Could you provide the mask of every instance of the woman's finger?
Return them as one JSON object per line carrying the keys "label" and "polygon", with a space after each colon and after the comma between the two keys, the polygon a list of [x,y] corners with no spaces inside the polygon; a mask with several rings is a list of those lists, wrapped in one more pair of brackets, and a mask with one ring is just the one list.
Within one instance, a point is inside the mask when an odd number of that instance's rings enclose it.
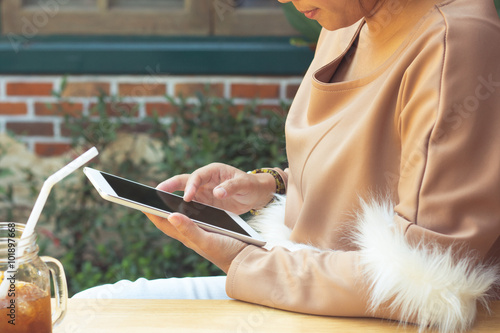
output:
{"label": "woman's finger", "polygon": [[184,191],[187,182],[190,176],[189,174],[180,174],[182,175],[177,175],[170,178],[164,181],[157,186],[157,189],[167,192]]}
{"label": "woman's finger", "polygon": [[170,222],[167,218],[160,217],[152,214],[146,213],[145,214],[158,229],[168,236],[177,240],[181,241],[182,236],[179,232]]}
{"label": "woman's finger", "polygon": [[196,247],[204,247],[207,238],[205,234],[206,232],[198,226],[190,219],[184,215],[177,213],[169,215],[168,220],[175,229],[183,236],[182,239],[179,239],[184,245],[194,250],[194,244],[196,244]]}
{"label": "woman's finger", "polygon": [[194,199],[194,198],[199,187],[202,186],[202,178],[200,174],[198,173],[193,173],[189,178],[187,181],[186,186],[184,192],[184,201],[188,202]]}
{"label": "woman's finger", "polygon": [[[184,200],[189,202],[189,201],[193,200],[199,188],[209,183],[215,179],[220,179],[219,170],[221,164],[213,163],[195,170],[190,176],[187,181],[184,194]],[[214,184],[215,187],[218,184]]]}

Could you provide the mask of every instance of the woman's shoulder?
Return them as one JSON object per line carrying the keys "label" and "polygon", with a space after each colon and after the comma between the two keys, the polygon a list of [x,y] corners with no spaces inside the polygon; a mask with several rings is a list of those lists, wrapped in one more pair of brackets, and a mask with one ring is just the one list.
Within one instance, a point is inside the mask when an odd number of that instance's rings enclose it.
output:
{"label": "woman's shoulder", "polygon": [[476,65],[489,67],[493,63],[497,64],[500,56],[500,19],[492,0],[446,0],[437,5],[424,17],[416,28],[406,47],[407,55],[413,59],[424,59],[428,62],[437,61],[445,66],[457,68],[461,66],[475,67]]}
{"label": "woman's shoulder", "polygon": [[[417,33],[400,58],[404,65],[405,101],[409,101],[413,96],[433,96],[433,92],[440,93],[434,108],[428,108],[431,113],[453,127],[474,114],[497,114],[495,105],[500,101],[500,68],[499,64],[500,54],[500,20],[492,0],[448,0],[437,5],[422,22]],[[422,108],[418,108],[419,114],[423,114]],[[434,113],[438,108],[441,112]]]}
{"label": "woman's shoulder", "polygon": [[464,42],[468,38],[475,39],[482,36],[500,37],[500,19],[494,4],[493,0],[446,0],[436,6],[435,15],[439,17],[441,24],[445,25],[447,37],[459,38]]}
{"label": "woman's shoulder", "polygon": [[442,23],[445,27],[445,31],[444,40],[447,60],[461,64],[471,66],[473,62],[481,66],[496,65],[500,56],[500,19],[496,10],[493,0],[449,0],[440,4],[437,9],[442,17]]}
{"label": "woman's shoulder", "polygon": [[461,19],[468,18],[476,18],[490,19],[497,22],[499,21],[498,14],[493,0],[444,0],[435,6],[447,16],[453,18],[457,18]]}

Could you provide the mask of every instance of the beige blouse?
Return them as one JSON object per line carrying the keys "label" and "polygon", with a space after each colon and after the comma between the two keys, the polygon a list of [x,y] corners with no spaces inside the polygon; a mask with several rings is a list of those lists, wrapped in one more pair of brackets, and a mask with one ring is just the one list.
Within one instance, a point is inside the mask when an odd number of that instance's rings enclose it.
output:
{"label": "beige blouse", "polygon": [[[228,295],[237,299],[305,313],[338,316],[371,316],[397,319],[443,327],[447,298],[452,298],[469,313],[453,313],[460,318],[474,318],[476,302],[483,299],[484,290],[491,290],[496,272],[493,265],[477,266],[477,262],[490,263],[500,258],[500,25],[492,0],[448,0],[435,7],[423,18],[390,59],[379,68],[361,79],[346,82],[328,83],[337,67],[362,28],[363,21],[341,31],[322,31],[314,59],[298,91],[287,119],[286,135],[289,164],[285,216],[285,224],[292,229],[290,239],[295,242],[309,244],[321,250],[311,248],[291,251],[279,245],[269,250],[248,245],[231,264],[226,286]],[[374,227],[363,233],[360,224]],[[487,285],[478,285],[485,277],[489,278]],[[449,253],[436,245],[451,249]],[[449,286],[452,279],[457,285]]]}

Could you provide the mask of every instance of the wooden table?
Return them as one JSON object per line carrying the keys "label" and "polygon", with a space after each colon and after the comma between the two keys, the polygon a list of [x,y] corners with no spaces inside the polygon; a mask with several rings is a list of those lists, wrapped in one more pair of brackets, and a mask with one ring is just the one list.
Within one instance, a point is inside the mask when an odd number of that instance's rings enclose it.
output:
{"label": "wooden table", "polygon": [[[104,332],[108,333],[147,332],[236,332],[240,333],[267,332],[285,332],[289,333],[298,332],[360,332],[364,333],[379,332],[419,332],[414,326],[400,327],[395,322],[366,318],[344,318],[315,316],[283,311],[237,301],[227,300],[143,300],[69,299],[68,312],[62,324],[54,329],[54,333],[71,333],[88,332],[97,333]],[[495,302],[492,307],[494,313],[490,316],[483,312],[479,313],[478,319],[472,332],[500,332],[500,302]]]}

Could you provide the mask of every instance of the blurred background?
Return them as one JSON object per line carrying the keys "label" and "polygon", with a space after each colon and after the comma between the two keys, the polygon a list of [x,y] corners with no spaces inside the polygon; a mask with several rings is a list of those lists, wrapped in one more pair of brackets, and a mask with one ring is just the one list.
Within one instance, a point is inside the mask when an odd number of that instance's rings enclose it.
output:
{"label": "blurred background", "polygon": [[[284,122],[290,104],[313,55],[320,28],[317,22],[309,20],[295,10],[293,4],[280,4],[275,0],[0,0],[0,220],[26,223],[44,179],[91,146],[96,146],[101,153],[89,166],[153,186],[172,175],[188,172],[212,162],[228,163],[245,170],[275,166],[286,167]],[[71,295],[86,288],[125,279],[218,275],[222,272],[193,252],[165,236],[139,212],[103,201],[79,170],[54,187],[36,228],[41,255],[57,257],[64,265]],[[499,9],[500,0],[492,0]]]}
{"label": "blurred background", "polygon": [[[0,220],[25,223],[45,179],[89,147],[96,146],[101,153],[89,166],[153,186],[175,174],[189,172],[210,162],[225,162],[246,170],[269,166],[286,166],[283,125],[288,108],[312,56],[320,28],[316,22],[306,20],[291,4],[284,6],[273,0],[1,0],[0,7]],[[37,226],[40,254],[58,258],[64,265],[71,295],[86,288],[123,279],[199,276],[222,274],[215,266],[161,233],[139,212],[103,201],[79,170],[54,187]]]}

